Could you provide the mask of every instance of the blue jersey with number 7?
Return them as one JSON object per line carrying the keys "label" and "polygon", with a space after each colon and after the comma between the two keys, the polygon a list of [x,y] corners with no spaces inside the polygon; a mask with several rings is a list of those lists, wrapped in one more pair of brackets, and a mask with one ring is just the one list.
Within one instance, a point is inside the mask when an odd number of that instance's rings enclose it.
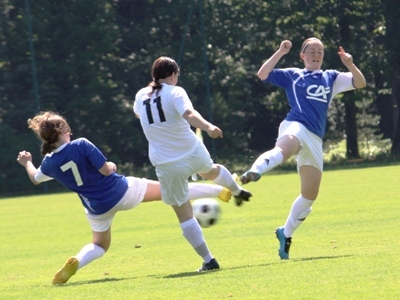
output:
{"label": "blue jersey with number 7", "polygon": [[40,169],[43,174],[52,178],[64,185],[64,186],[78,194],[84,206],[90,213],[98,215],[106,212],[116,205],[122,198],[128,187],[125,176],[114,173],[108,176],[104,176],[98,171],[104,164],[107,160],[100,150],[93,144],[85,138],[79,138],[58,148],[53,152],[45,156],[41,164]]}

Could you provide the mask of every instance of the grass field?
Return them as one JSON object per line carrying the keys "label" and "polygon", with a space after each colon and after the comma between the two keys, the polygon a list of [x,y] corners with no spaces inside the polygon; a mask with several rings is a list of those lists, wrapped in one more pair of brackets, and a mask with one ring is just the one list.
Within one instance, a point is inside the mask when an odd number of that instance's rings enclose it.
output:
{"label": "grass field", "polygon": [[273,232],[277,226],[283,225],[293,200],[299,194],[299,179],[296,173],[266,175],[258,183],[251,183],[246,186],[255,196],[240,209],[231,204],[221,203],[223,213],[218,225],[203,230],[210,249],[221,265],[220,271],[199,274],[194,272],[202,262],[183,237],[172,209],[160,202],[145,203],[130,211],[117,214],[113,226],[113,243],[105,256],[80,270],[63,286],[52,286],[51,281],[54,274],[69,256],[74,255],[87,243],[91,241],[91,232],[77,196],[71,193],[12,198],[0,200],[0,251],[1,255],[0,274],[0,299],[243,299],[400,299],[400,256],[398,252],[400,225],[400,204],[400,166],[389,166],[359,169],[325,171],[319,198],[315,204],[311,215],[294,234],[290,261],[281,261],[277,255],[278,244]]}

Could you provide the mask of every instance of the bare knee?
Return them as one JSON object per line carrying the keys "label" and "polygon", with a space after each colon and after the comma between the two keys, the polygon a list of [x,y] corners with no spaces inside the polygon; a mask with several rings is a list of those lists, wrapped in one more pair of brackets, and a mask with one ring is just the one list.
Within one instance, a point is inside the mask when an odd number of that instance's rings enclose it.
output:
{"label": "bare knee", "polygon": [[205,173],[199,173],[199,175],[206,179],[210,180],[214,180],[219,174],[220,170],[220,168],[218,164],[213,164],[209,172]]}
{"label": "bare knee", "polygon": [[317,198],[318,197],[319,189],[314,190],[310,189],[304,190],[305,189],[301,189],[301,195],[305,198],[309,200],[315,201]]}
{"label": "bare knee", "polygon": [[287,160],[294,155],[298,154],[301,149],[301,146],[299,141],[295,136],[287,135],[278,140],[275,147],[281,151],[283,157],[283,161]]}
{"label": "bare knee", "polygon": [[322,176],[322,172],[318,169],[312,166],[301,166],[300,168],[301,186],[301,194],[307,199],[312,200],[316,200],[316,199],[318,195]]}

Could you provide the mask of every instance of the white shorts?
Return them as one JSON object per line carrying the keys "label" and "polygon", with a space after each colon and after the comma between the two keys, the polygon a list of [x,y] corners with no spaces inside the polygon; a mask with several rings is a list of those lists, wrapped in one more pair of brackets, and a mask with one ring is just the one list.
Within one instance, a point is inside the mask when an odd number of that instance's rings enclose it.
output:
{"label": "white shorts", "polygon": [[280,125],[279,129],[278,140],[285,136],[290,135],[294,136],[300,141],[301,149],[295,157],[297,162],[297,168],[304,165],[309,165],[313,166],[323,172],[323,151],[322,142],[321,138],[316,135],[308,130],[305,126],[298,122],[292,121],[288,121],[284,120]]}
{"label": "white shorts", "polygon": [[111,209],[105,213],[100,215],[95,215],[90,213],[85,209],[86,216],[93,231],[98,232],[103,232],[109,229],[112,223],[113,218],[118,211],[122,211],[131,209],[135,207],[140,204],[143,200],[147,189],[147,182],[148,182],[146,178],[126,177],[128,182],[128,188],[124,195],[118,203]]}
{"label": "white shorts", "polygon": [[209,172],[213,164],[213,162],[208,151],[202,142],[199,142],[198,145],[193,152],[182,159],[174,162],[158,165],[156,167],[156,172],[161,188],[161,193],[163,202],[169,205],[176,205],[180,206],[189,200],[189,194],[188,179],[192,174],[199,173],[205,173]]}

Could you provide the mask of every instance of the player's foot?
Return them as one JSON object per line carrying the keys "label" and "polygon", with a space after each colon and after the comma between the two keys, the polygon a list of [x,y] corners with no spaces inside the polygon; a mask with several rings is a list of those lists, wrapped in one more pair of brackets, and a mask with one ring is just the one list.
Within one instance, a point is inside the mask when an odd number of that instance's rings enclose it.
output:
{"label": "player's foot", "polygon": [[63,267],[56,273],[53,279],[52,284],[54,285],[66,283],[69,279],[69,278],[75,274],[78,269],[79,265],[79,260],[75,257],[70,257],[65,263]]}
{"label": "player's foot", "polygon": [[219,264],[215,258],[214,258],[209,262],[207,263],[203,262],[202,266],[196,271],[198,272],[202,272],[211,270],[215,270],[220,269],[220,268]]}
{"label": "player's foot", "polygon": [[230,190],[224,187],[223,187],[222,191],[218,194],[218,198],[222,201],[225,202],[229,202],[231,198],[232,195]]}
{"label": "player's foot", "polygon": [[240,180],[242,184],[246,184],[253,181],[254,182],[258,181],[261,177],[261,174],[255,171],[252,171],[250,170],[246,172],[240,177]]}
{"label": "player's foot", "polygon": [[292,241],[292,239],[291,237],[287,238],[284,234],[284,227],[278,227],[275,232],[278,240],[279,240],[280,246],[278,250],[278,253],[281,259],[289,259],[289,252]]}
{"label": "player's foot", "polygon": [[250,198],[252,195],[249,191],[245,190],[241,190],[240,194],[236,196],[234,196],[235,200],[236,207],[237,206],[241,206],[243,203],[243,201],[250,201]]}

